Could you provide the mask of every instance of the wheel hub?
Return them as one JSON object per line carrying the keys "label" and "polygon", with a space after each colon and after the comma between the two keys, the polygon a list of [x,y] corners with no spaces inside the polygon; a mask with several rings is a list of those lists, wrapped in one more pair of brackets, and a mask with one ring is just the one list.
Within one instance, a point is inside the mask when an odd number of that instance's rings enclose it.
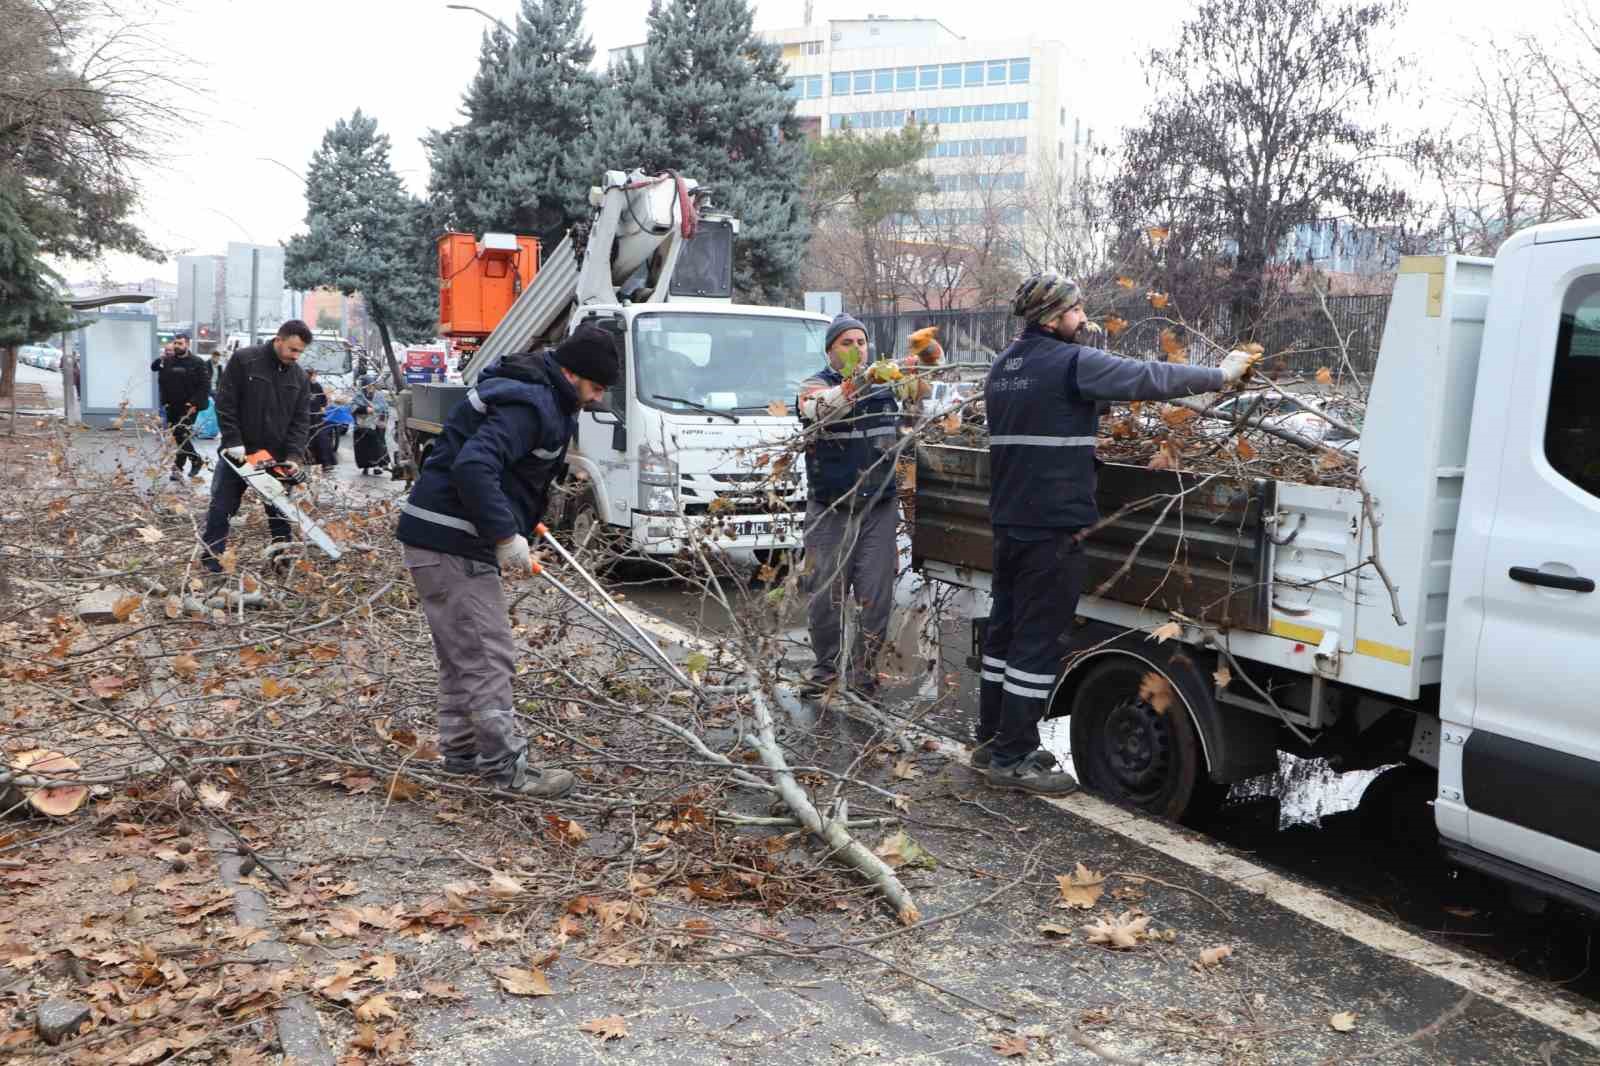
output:
{"label": "wheel hub", "polygon": [[1123,789],[1135,796],[1154,793],[1162,787],[1171,765],[1169,728],[1163,716],[1142,699],[1124,699],[1108,713],[1102,738],[1106,765]]}

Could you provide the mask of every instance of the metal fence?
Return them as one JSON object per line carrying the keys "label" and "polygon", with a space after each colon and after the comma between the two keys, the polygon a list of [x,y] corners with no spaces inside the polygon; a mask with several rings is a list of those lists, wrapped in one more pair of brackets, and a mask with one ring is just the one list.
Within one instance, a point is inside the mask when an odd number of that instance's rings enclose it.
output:
{"label": "metal fence", "polygon": [[[1390,298],[1385,295],[1327,297],[1327,313],[1315,295],[1294,295],[1280,300],[1256,334],[1274,366],[1291,373],[1310,376],[1324,366],[1338,373],[1341,361],[1338,337],[1344,338],[1352,369],[1366,378],[1374,369]],[[978,310],[918,311],[862,316],[875,356],[905,352],[910,333],[928,326],[940,326],[940,339],[951,362],[984,365],[1009,344],[1022,325],[1005,307]],[[1130,356],[1161,352],[1160,333],[1173,326],[1170,321],[1154,317],[1147,301],[1130,297],[1126,305],[1108,309],[1131,324],[1109,346]],[[1207,333],[1220,342],[1234,338],[1227,307],[1217,309]],[[1188,345],[1191,363],[1215,364],[1219,354],[1208,345],[1197,342]]]}

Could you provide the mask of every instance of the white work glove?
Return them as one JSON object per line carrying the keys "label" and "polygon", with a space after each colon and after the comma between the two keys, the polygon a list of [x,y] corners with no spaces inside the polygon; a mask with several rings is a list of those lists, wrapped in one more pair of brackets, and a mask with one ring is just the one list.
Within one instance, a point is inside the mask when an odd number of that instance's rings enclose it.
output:
{"label": "white work glove", "polygon": [[523,535],[517,534],[510,538],[497,542],[495,549],[496,559],[502,573],[520,574],[531,574],[531,557],[529,543]]}
{"label": "white work glove", "polygon": [[1224,374],[1225,384],[1229,386],[1236,385],[1247,376],[1251,368],[1261,357],[1255,354],[1237,349],[1230,352],[1222,363],[1220,368]]}
{"label": "white work glove", "polygon": [[285,460],[279,465],[285,476],[292,477],[296,475],[300,469],[300,464],[292,460]]}
{"label": "white work glove", "polygon": [[245,457],[245,450],[243,446],[233,446],[223,450],[223,456],[236,464],[242,464]]}

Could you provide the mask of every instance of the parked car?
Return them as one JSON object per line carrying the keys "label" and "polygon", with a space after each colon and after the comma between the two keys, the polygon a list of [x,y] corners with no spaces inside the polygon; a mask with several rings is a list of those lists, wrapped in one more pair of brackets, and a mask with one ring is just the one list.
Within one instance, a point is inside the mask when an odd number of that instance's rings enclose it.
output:
{"label": "parked car", "polygon": [[48,370],[59,370],[61,358],[60,350],[50,345],[25,345],[18,348],[19,360],[26,365]]}
{"label": "parked car", "polygon": [[981,394],[981,387],[978,383],[961,381],[938,381],[931,384],[931,394],[923,403],[923,413],[930,417],[942,414]]}

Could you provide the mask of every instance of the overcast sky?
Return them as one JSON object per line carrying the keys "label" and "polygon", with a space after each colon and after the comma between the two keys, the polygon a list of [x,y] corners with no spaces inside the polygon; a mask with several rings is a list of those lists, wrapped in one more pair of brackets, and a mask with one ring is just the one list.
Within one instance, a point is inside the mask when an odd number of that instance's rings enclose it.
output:
{"label": "overcast sky", "polygon": [[[190,103],[197,118],[175,135],[157,172],[145,176],[142,223],[156,243],[175,252],[220,253],[229,239],[276,243],[303,229],[303,186],[291,170],[303,173],[326,128],[358,107],[375,116],[393,143],[393,164],[416,194],[425,192],[428,163],[418,140],[430,129],[454,124],[461,95],[473,75],[485,19],[474,13],[450,10],[439,0],[177,0],[163,20],[173,60],[204,93]],[[1083,69],[1067,81],[1080,83],[1084,120],[1106,133],[1137,117],[1149,97],[1137,60],[1152,45],[1169,41],[1193,3],[1182,0],[1073,4],[1035,0],[917,0],[866,0],[864,7],[841,0],[815,0],[814,21],[877,15],[938,18],[955,33],[970,38],[1029,35],[1062,41],[1083,58]],[[1585,0],[1413,0],[1398,47],[1419,53],[1421,73],[1435,82],[1434,98],[1459,75],[1467,41],[1526,30],[1556,32],[1566,7]],[[602,65],[607,48],[642,41],[648,0],[589,0],[587,22]],[[149,275],[176,281],[176,266],[114,255],[103,265],[114,280],[133,281]],[[804,0],[761,0],[756,5],[758,30],[799,25],[804,21]],[[511,22],[519,0],[477,0],[476,7]],[[99,274],[87,264],[66,264],[72,280]]]}

